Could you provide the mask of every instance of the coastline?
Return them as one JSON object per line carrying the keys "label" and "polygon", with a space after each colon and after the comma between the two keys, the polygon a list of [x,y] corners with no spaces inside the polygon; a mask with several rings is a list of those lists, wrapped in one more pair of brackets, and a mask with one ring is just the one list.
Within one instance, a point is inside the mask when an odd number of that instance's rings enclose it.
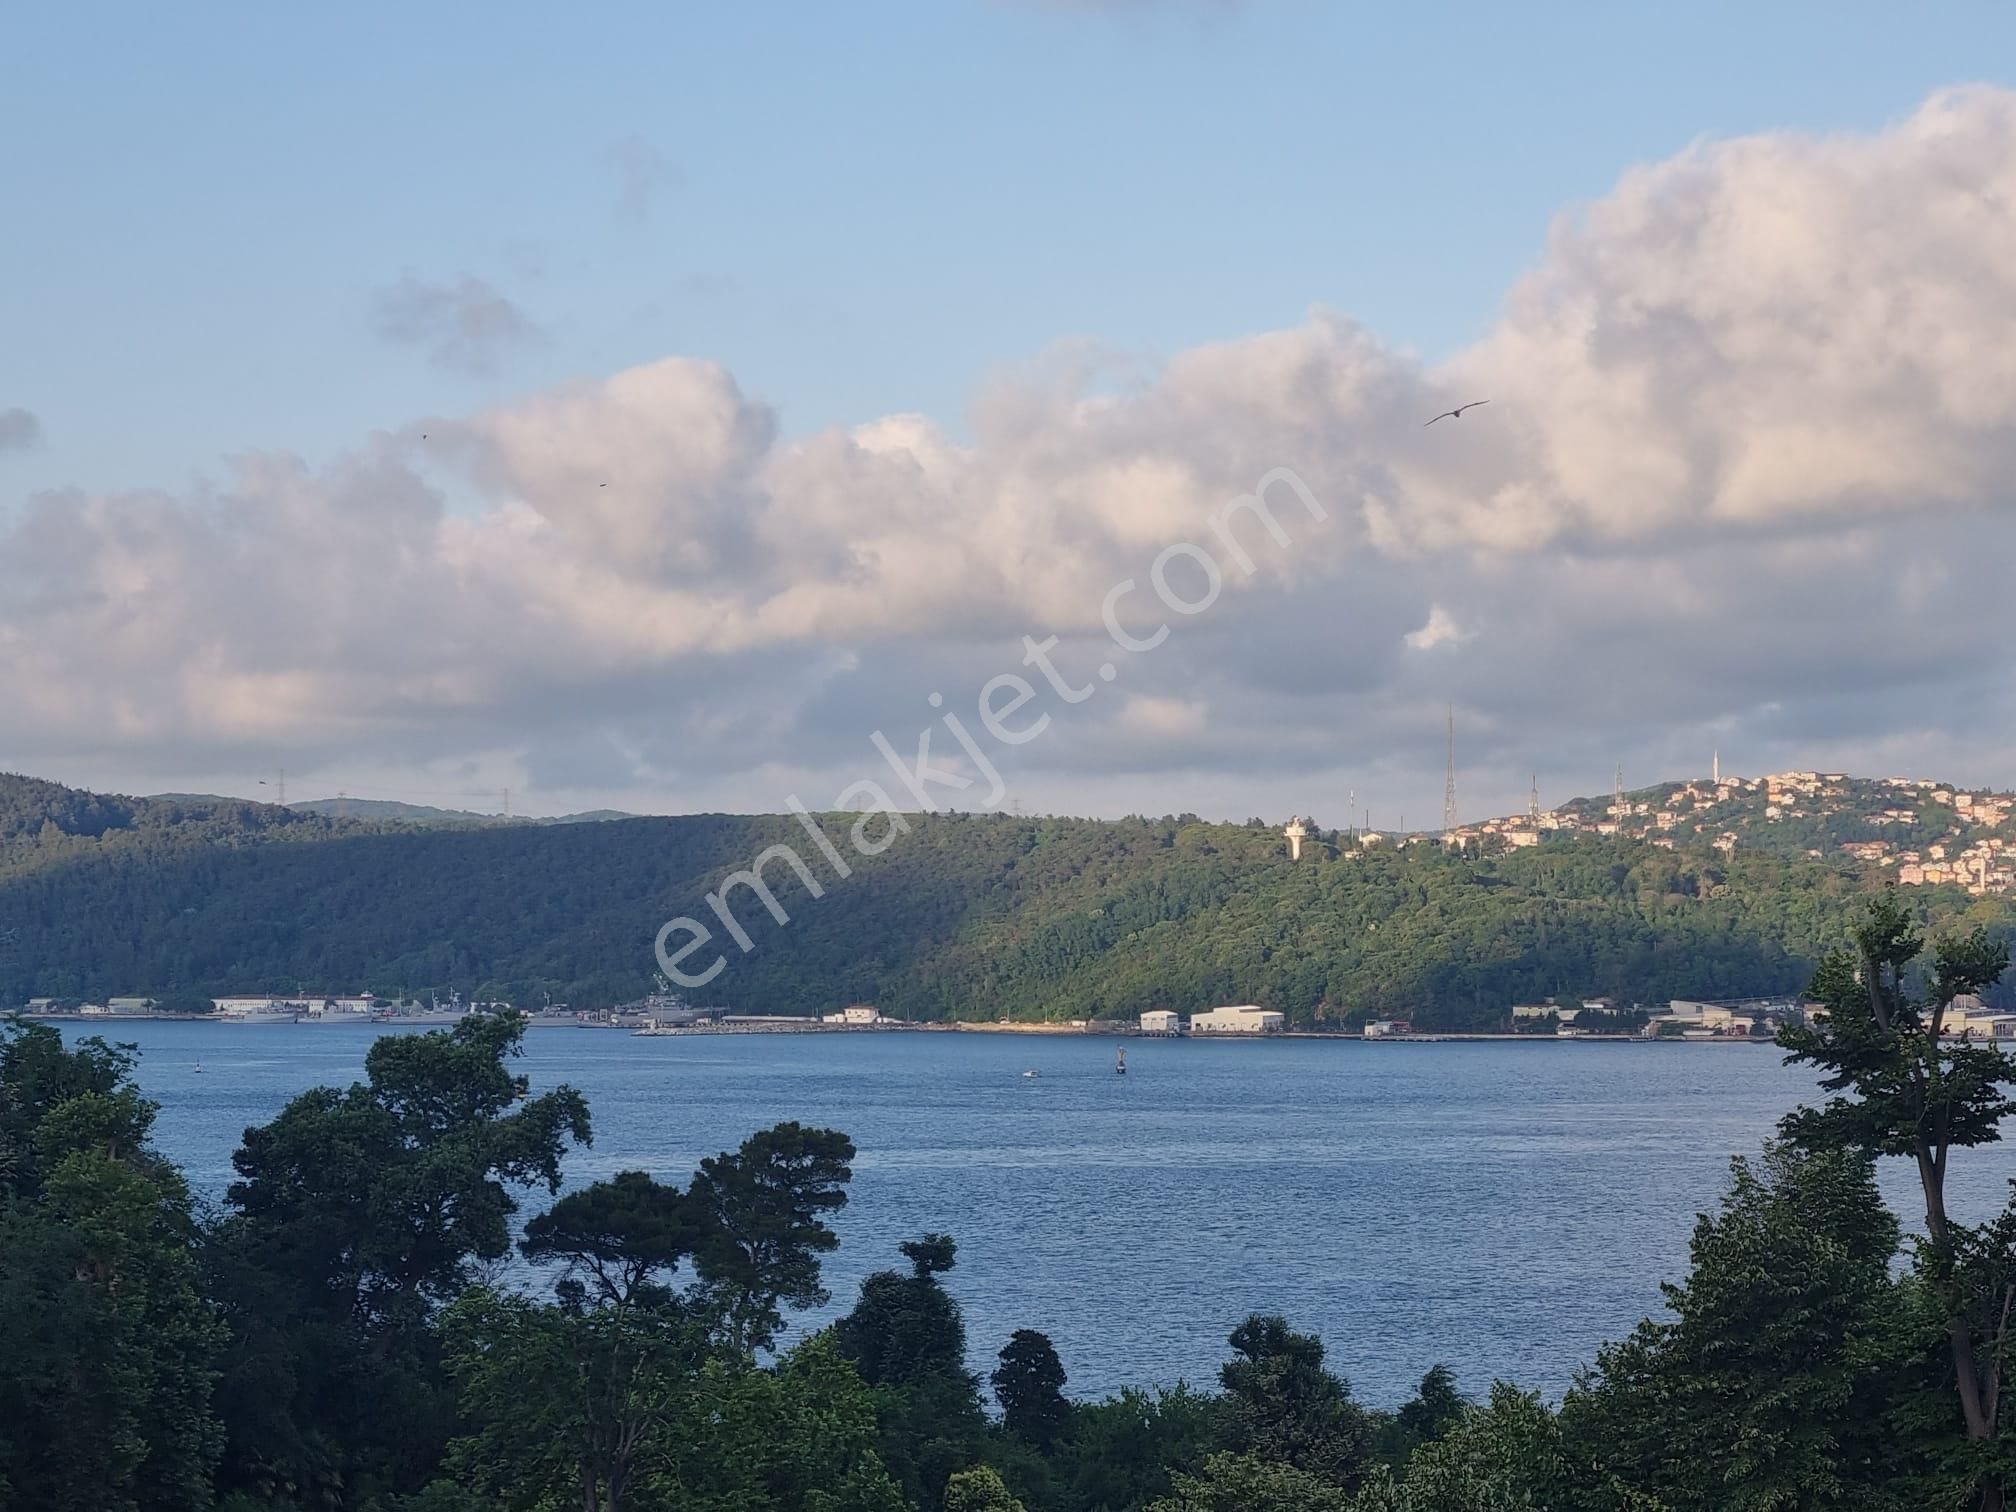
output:
{"label": "coastline", "polygon": [[[1056,1038],[1179,1040],[1217,1043],[1313,1041],[1409,1045],[1464,1043],[1521,1043],[1606,1045],[1775,1046],[1775,1039],[1716,1036],[1701,1038],[1648,1038],[1635,1034],[1536,1035],[1494,1031],[1440,1031],[1367,1037],[1357,1030],[1301,1028],[1264,1033],[1145,1034],[1133,1026],[1117,1022],[1105,1027],[1065,1021],[959,1021],[831,1024],[798,1019],[766,1020],[758,1016],[658,1027],[647,1022],[544,1018],[528,1014],[525,1028],[616,1031],[648,1038],[736,1034],[863,1034],[908,1033],[1016,1035]],[[182,1023],[226,1025],[236,1021],[215,1015],[154,1013],[109,1015],[68,1012],[5,1015],[18,1021],[95,1025],[109,1029],[139,1024]],[[338,1024],[377,1028],[440,1028],[457,1021],[447,1016],[418,1015],[389,1018],[308,1018],[240,1023],[244,1029]]]}

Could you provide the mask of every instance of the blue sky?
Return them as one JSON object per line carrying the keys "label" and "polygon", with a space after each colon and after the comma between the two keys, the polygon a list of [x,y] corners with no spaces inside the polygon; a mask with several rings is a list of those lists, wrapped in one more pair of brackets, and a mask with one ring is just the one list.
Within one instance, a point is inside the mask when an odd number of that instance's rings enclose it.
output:
{"label": "blue sky", "polygon": [[[844,785],[875,730],[918,719],[926,691],[978,687],[1047,630],[1098,665],[1101,594],[1276,464],[1298,469],[1333,507],[1334,531],[1263,562],[1258,580],[1008,764],[1029,808],[1339,815],[1350,792],[1397,813],[1439,811],[1443,717],[1455,705],[1469,802],[1516,809],[1536,771],[1548,798],[1705,771],[1816,767],[2015,785],[2016,691],[1964,609],[2004,590],[1992,564],[2015,557],[2016,406],[2002,333],[2016,316],[2016,10],[1994,4],[1361,8],[1283,0],[944,0],[870,6],[38,7],[9,16],[0,71],[0,585],[0,755],[35,773],[107,788],[245,791],[283,764],[292,788],[434,800],[510,788],[525,810],[763,808]],[[1490,393],[1497,407],[1423,435],[1421,410]]]}
{"label": "blue sky", "polygon": [[[12,15],[0,78],[11,233],[0,241],[0,405],[25,404],[40,417],[46,443],[0,476],[1,499],[38,487],[175,485],[227,452],[278,446],[322,458],[370,430],[678,352],[720,360],[795,433],[915,409],[955,427],[989,372],[1075,341],[1135,364],[1334,309],[1433,359],[1483,331],[1511,279],[1539,256],[1552,218],[1702,135],[1876,126],[1906,114],[1935,86],[2016,72],[2016,13],[2002,6],[1352,7],[1299,3],[1058,5],[936,2],[865,7],[612,5],[562,17],[548,7],[35,6]],[[375,334],[373,294],[403,276],[483,279],[521,309],[542,337],[483,377],[442,371]],[[665,165],[644,216],[622,214],[618,150],[641,143]]]}

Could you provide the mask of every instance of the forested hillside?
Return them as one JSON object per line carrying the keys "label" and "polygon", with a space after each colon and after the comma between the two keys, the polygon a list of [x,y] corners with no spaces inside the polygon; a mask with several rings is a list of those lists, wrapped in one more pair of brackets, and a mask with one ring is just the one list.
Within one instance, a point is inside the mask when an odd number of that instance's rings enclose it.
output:
{"label": "forested hillside", "polygon": [[[1277,831],[1176,818],[1105,821],[957,815],[909,816],[910,831],[839,879],[790,816],[691,816],[570,825],[425,828],[338,820],[255,804],[121,799],[0,777],[0,1000],[197,990],[448,990],[597,1007],[640,995],[655,973],[651,942],[663,921],[681,913],[714,923],[705,894],[773,843],[794,845],[825,889],[813,899],[781,861],[767,870],[790,919],[777,926],[745,888],[735,908],[755,946],[745,957],[723,935],[683,963],[696,972],[725,947],[728,965],[697,997],[748,1012],[807,1013],[861,1000],[908,1018],[1078,1018],[1251,1000],[1305,1022],[1408,1013],[1426,1027],[1494,1024],[1512,1003],[1550,995],[1610,995],[1629,1002],[1798,990],[1852,902],[1878,881],[1838,862],[1655,847],[1638,841],[1569,834],[1499,857],[1448,857],[1432,846],[1317,853],[1291,863]],[[1912,893],[1939,918],[1961,916],[2009,933],[2008,901],[1926,888]],[[826,822],[844,848],[848,815]]]}

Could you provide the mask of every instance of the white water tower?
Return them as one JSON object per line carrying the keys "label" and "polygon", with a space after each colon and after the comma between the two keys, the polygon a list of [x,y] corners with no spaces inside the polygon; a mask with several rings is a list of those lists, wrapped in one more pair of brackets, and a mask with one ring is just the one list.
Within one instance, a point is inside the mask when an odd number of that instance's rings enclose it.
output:
{"label": "white water tower", "polygon": [[1293,817],[1283,832],[1290,846],[1292,860],[1299,861],[1304,841],[1314,833],[1312,822],[1299,817]]}

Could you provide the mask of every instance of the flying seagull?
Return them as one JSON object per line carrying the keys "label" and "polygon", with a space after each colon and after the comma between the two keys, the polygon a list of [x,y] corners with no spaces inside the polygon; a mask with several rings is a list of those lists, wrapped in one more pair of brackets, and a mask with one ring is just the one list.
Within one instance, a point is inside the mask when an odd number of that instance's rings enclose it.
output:
{"label": "flying seagull", "polygon": [[1489,399],[1480,401],[1474,401],[1433,417],[1430,421],[1424,423],[1424,427],[1432,424],[1442,418],[1460,418],[1465,410],[1489,403]]}

